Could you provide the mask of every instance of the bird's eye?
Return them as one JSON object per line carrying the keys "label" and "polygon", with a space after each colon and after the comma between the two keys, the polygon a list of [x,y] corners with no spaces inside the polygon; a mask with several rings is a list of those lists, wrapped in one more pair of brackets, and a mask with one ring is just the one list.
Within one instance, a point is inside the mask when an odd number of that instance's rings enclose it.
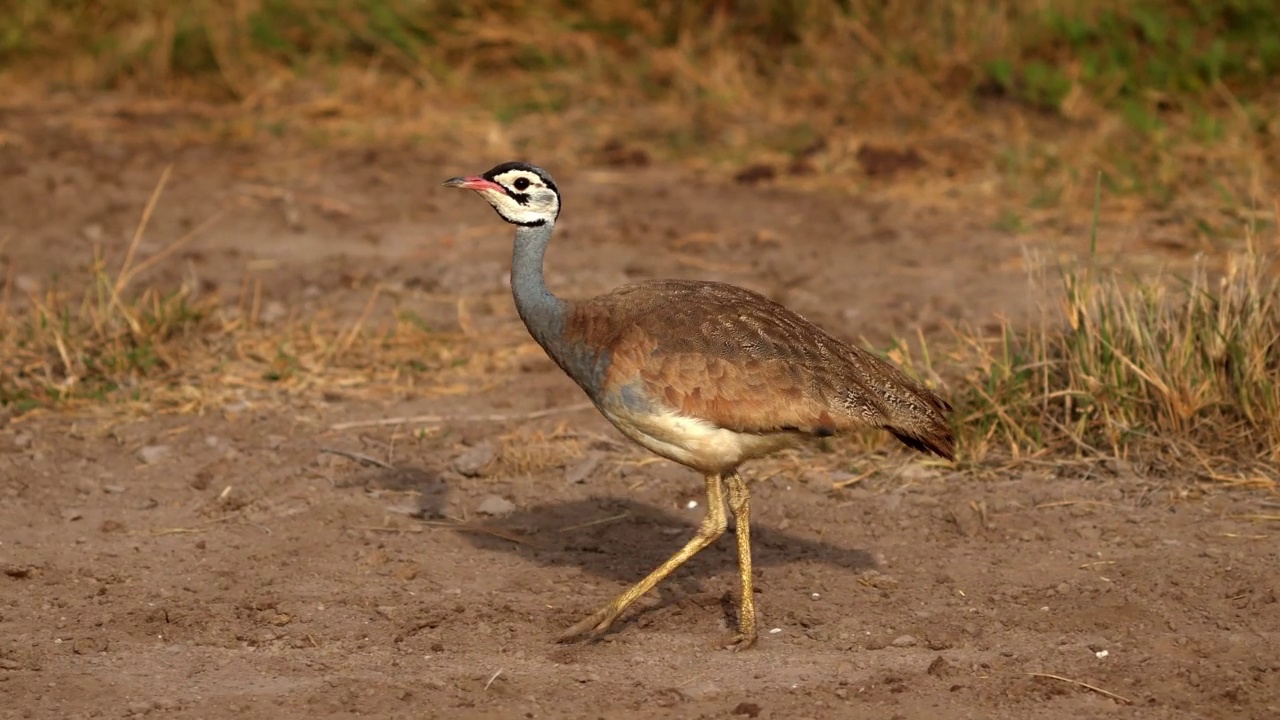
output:
{"label": "bird's eye", "polygon": [[513,184],[514,188],[519,191],[524,191],[530,186],[530,182],[527,178],[521,177],[515,180]]}

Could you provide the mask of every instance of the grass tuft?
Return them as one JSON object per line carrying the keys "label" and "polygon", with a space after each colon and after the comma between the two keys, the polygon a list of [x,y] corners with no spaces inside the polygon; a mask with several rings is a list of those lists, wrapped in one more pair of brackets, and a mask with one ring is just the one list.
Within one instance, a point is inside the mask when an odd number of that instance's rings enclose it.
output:
{"label": "grass tuft", "polygon": [[1202,262],[1186,277],[1126,278],[1098,263],[1060,270],[1058,305],[1046,309],[1037,326],[1025,329],[1004,323],[995,337],[968,330],[958,332],[963,347],[955,357],[970,369],[956,387],[962,453],[978,462],[994,453],[1018,456],[1065,453],[1089,459],[1123,458],[1215,477],[1265,477],[1274,488],[1275,468],[1280,461],[1280,282],[1274,273],[1273,258],[1259,250],[1256,238],[1250,235],[1247,250],[1229,255],[1223,269],[1213,272]]}

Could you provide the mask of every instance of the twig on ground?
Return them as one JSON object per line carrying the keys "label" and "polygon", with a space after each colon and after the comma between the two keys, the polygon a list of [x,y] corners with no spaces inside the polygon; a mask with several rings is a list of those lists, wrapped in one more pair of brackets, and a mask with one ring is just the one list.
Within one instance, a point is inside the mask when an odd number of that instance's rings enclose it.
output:
{"label": "twig on ground", "polygon": [[499,668],[489,679],[485,685],[483,690],[487,691],[494,681],[502,674],[503,670],[502,668]]}
{"label": "twig on ground", "polygon": [[629,517],[631,513],[628,511],[613,516],[602,518],[581,523],[559,529],[558,532],[563,533],[617,521]]}
{"label": "twig on ground", "polygon": [[577,404],[523,413],[470,415],[427,415],[384,418],[373,420],[343,422],[332,425],[329,430],[338,431],[356,428],[384,426],[404,424],[436,424],[450,422],[501,422],[531,420],[563,413],[574,412],[592,407],[591,403],[579,403]]}
{"label": "twig on ground", "polygon": [[858,483],[870,477],[880,470],[878,468],[873,468],[862,473],[852,478],[846,479],[840,481],[832,482],[831,486],[833,490],[843,489]]}
{"label": "twig on ground", "polygon": [[1111,503],[1104,501],[1082,500],[1071,500],[1067,500],[1053,501],[1039,504],[1032,507],[1035,509],[1045,509],[1078,505],[1089,505],[1110,506]]}
{"label": "twig on ground", "polygon": [[393,465],[367,455],[355,452],[334,448],[322,448],[319,452],[330,454],[337,455],[360,463],[364,465],[390,470],[395,469]]}
{"label": "twig on ground", "polygon": [[1247,520],[1261,522],[1276,521],[1280,521],[1280,514],[1264,514],[1259,513],[1255,514],[1244,514],[1233,516],[1237,519]]}
{"label": "twig on ground", "polygon": [[1079,686],[1128,705],[1134,703],[1131,699],[1093,685],[1080,681],[1049,673],[1028,672],[1027,675],[1034,677],[1051,679]]}
{"label": "twig on ground", "polygon": [[506,540],[517,544],[528,545],[528,541],[513,535],[487,527],[451,522],[441,522],[423,521],[423,525],[440,528],[491,535],[500,539]]}

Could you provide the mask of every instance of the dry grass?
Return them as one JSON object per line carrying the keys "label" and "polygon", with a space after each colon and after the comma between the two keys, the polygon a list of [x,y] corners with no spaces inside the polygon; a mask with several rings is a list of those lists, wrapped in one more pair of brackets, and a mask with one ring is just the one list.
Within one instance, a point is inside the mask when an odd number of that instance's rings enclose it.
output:
{"label": "dry grass", "polygon": [[[1012,229],[1049,228],[1089,204],[1095,170],[1104,170],[1113,209],[1156,205],[1201,235],[1213,236],[1233,222],[1232,213],[1276,180],[1266,156],[1276,150],[1280,23],[1266,0],[1209,3],[1202,0],[1041,0],[1035,3],[914,0],[886,4],[851,0],[744,0],[694,4],[638,0],[456,2],[244,0],[228,3],[69,3],[23,0],[0,12],[0,59],[12,68],[5,80],[31,76],[60,88],[113,88],[186,102],[198,99],[237,111],[219,116],[215,132],[224,136],[297,134],[319,142],[411,141],[431,146],[462,146],[495,158],[528,154],[547,162],[633,158],[640,154],[736,170],[765,162],[793,182],[857,185],[889,176],[910,178],[913,193],[960,189],[1009,202],[993,220]],[[871,146],[908,149],[924,162],[921,170],[877,167],[862,151]]]}
{"label": "dry grass", "polygon": [[[1203,264],[1185,278],[1159,276],[1136,280],[1106,269],[1101,261],[1061,271],[1058,300],[1033,327],[1003,326],[995,337],[962,327],[951,343],[934,342],[917,361],[902,344],[890,357],[930,378],[952,378],[947,391],[956,406],[962,463],[995,466],[1029,457],[1132,460],[1147,468],[1169,468],[1239,485],[1274,487],[1280,455],[1280,283],[1261,237],[1250,234],[1246,252],[1232,254],[1219,272]],[[158,186],[127,255],[114,273],[107,259],[96,253],[89,285],[72,293],[55,288],[17,304],[12,281],[0,293],[0,404],[20,414],[40,409],[77,410],[109,406],[142,412],[216,412],[284,399],[367,398],[477,392],[510,369],[513,345],[505,336],[486,350],[463,334],[435,334],[381,306],[376,288],[360,317],[340,323],[319,316],[263,324],[259,306],[260,288],[247,283],[236,301],[197,296],[186,284],[167,292],[131,288],[136,269],[170,253],[173,244],[150,258],[137,259],[134,252],[160,191]],[[512,472],[532,472],[581,453],[577,440],[520,431],[502,439]]]}
{"label": "dry grass", "polygon": [[462,337],[427,330],[411,316],[383,306],[376,287],[359,318],[338,322],[321,313],[313,317],[264,320],[261,279],[246,278],[236,300],[198,294],[193,284],[184,283],[173,289],[134,288],[131,281],[143,270],[163,261],[201,229],[197,227],[151,256],[139,259],[137,252],[168,175],[166,170],[147,204],[130,246],[118,265],[96,248],[84,286],[71,289],[57,287],[17,298],[13,268],[0,290],[0,405],[22,414],[41,409],[71,411],[119,401],[144,413],[220,411],[287,396],[330,397],[386,396],[388,392],[455,393],[468,379],[445,370],[471,360],[483,361],[485,353]]}
{"label": "dry grass", "polygon": [[[1262,239],[1249,234],[1246,251],[1229,254],[1224,267],[1214,272],[1202,262],[1186,277],[1156,276],[1137,279],[1123,276],[1096,260],[1083,268],[1061,269],[1059,304],[1045,309],[1037,327],[1003,325],[996,338],[968,328],[956,332],[959,346],[946,354],[948,366],[936,369],[946,375],[964,369],[954,387],[962,456],[971,462],[1042,455],[1092,460],[1125,458],[1151,469],[1170,470],[1236,484],[1275,488],[1280,457],[1280,285],[1273,252],[1264,252]],[[935,369],[927,356],[918,366],[933,374]],[[901,349],[896,358],[912,361]]]}
{"label": "dry grass", "polygon": [[[240,0],[229,3],[71,3],[23,0],[0,9],[0,81],[49,93],[110,88],[187,109],[192,128],[226,139],[297,135],[322,144],[404,142],[467,148],[496,159],[528,154],[545,161],[619,162],[653,157],[728,170],[765,162],[782,182],[853,188],[883,180],[867,149],[908,150],[919,160],[880,168],[915,195],[953,199],[1008,230],[1071,230],[1080,210],[1100,196],[1092,179],[1102,176],[1107,192],[1096,213],[1159,209],[1165,222],[1212,241],[1231,238],[1253,200],[1274,193],[1280,89],[1280,22],[1266,0],[1189,0],[992,2],[787,0],[702,3],[502,0],[481,5],[460,2]],[[1259,248],[1267,230],[1256,226],[1249,252],[1231,256],[1224,271],[1132,282],[1096,265],[1061,272],[1061,300],[1033,329],[1006,326],[996,338],[968,329],[916,366],[954,378],[963,456],[972,463],[1041,454],[1128,458],[1195,469],[1210,477],[1272,482],[1280,439],[1280,291]],[[93,257],[88,285],[19,298],[11,276],[0,290],[0,404],[15,409],[74,408],[121,400],[147,410],[202,411],[282,394],[456,392],[483,373],[448,370],[477,351],[466,337],[428,332],[375,295],[363,316],[345,324],[320,316],[263,324],[252,279],[235,300],[203,295],[186,285],[163,292],[133,287],[138,272],[168,256],[134,257],[159,187],[126,258]]]}

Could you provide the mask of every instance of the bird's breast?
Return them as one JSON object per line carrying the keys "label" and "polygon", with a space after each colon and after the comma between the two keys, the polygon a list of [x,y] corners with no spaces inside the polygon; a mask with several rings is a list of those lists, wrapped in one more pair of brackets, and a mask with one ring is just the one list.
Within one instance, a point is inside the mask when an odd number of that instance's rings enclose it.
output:
{"label": "bird's breast", "polygon": [[638,390],[629,386],[600,398],[598,406],[604,416],[628,438],[658,455],[705,473],[726,472],[751,459],[763,456],[794,443],[796,436],[791,433],[775,433],[763,434],[739,432],[718,426],[706,420],[681,414],[670,408],[640,395]]}

